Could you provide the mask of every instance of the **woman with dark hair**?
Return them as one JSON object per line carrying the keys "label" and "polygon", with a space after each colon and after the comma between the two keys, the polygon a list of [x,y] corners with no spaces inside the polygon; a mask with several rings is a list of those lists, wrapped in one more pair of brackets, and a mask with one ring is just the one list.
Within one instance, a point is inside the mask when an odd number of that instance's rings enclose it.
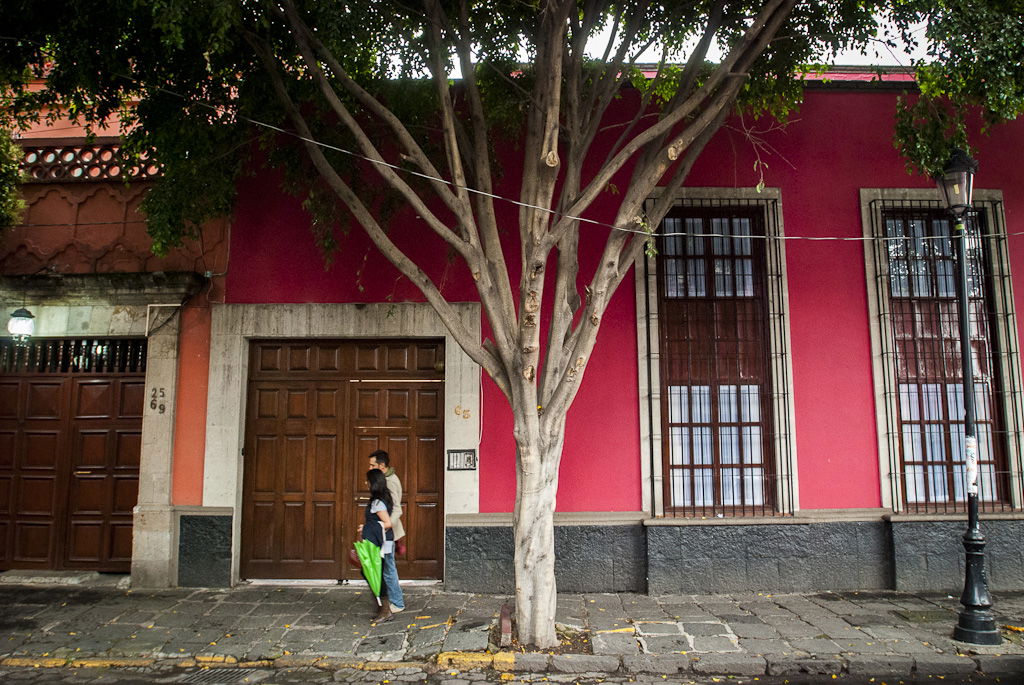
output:
{"label": "woman with dark hair", "polygon": [[404,599],[395,565],[394,544],[391,516],[394,506],[388,487],[385,474],[380,469],[372,469],[367,472],[367,480],[370,492],[370,501],[366,508],[364,524],[360,528],[362,539],[370,541],[381,548],[382,562],[382,601],[380,609],[373,622],[378,623],[392,620],[392,614],[404,610]]}

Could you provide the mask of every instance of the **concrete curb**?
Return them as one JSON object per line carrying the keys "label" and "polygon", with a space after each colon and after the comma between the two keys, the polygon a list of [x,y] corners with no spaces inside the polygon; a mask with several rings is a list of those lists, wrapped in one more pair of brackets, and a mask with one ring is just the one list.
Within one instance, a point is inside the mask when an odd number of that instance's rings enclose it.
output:
{"label": "concrete curb", "polygon": [[903,655],[885,655],[818,658],[812,657],[790,657],[711,653],[691,656],[661,655],[550,655],[538,652],[517,653],[443,652],[437,656],[437,666],[462,671],[492,668],[497,671],[582,673],[589,672],[637,674],[650,673],[688,673],[705,676],[749,676],[874,674],[877,669],[900,676],[943,676],[966,675],[974,673],[1011,673],[1024,664],[1024,657],[1009,655],[999,657],[936,655],[914,657]]}
{"label": "concrete curb", "polygon": [[243,661],[231,656],[201,655],[176,658],[131,658],[19,656],[0,659],[0,666],[39,668],[137,668],[142,667],[185,668],[315,668],[323,670],[348,669],[379,672],[408,668],[424,670],[449,669],[459,671],[491,669],[501,672],[545,672],[550,670],[565,673],[591,672],[637,674],[658,672],[715,676],[855,675],[884,670],[898,676],[933,675],[1005,674],[1016,673],[1024,666],[1024,657],[1013,655],[996,656],[976,655],[972,657],[947,655],[905,656],[878,655],[870,658],[858,654],[847,657],[830,656],[826,658],[734,655],[711,654],[686,656],[678,655],[551,655],[540,652],[477,652],[447,651],[428,661],[377,661],[340,658],[317,655],[287,655],[275,658]]}

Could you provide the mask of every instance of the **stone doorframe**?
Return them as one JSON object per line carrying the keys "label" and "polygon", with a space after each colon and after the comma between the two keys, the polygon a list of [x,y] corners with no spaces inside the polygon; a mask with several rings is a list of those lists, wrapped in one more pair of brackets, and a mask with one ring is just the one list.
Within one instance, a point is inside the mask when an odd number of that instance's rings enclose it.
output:
{"label": "stone doorframe", "polygon": [[[178,369],[179,311],[184,302],[202,286],[204,278],[192,272],[9,276],[0,277],[0,301],[5,306],[26,306],[36,317],[36,337],[147,337],[147,360],[145,380],[147,402],[143,412],[138,499],[134,509],[131,579],[133,587],[169,587],[174,579],[175,540],[170,493]],[[164,390],[164,402],[152,408],[148,401],[153,388]]]}
{"label": "stone doorframe", "polygon": [[[402,303],[398,304],[232,304],[212,305],[210,372],[203,485],[203,507],[229,507],[233,512],[231,550],[231,584],[239,582],[239,573],[244,439],[250,339],[326,338],[343,339],[376,338],[445,338],[444,449],[479,449],[481,420],[481,369],[460,347],[428,303]],[[445,471],[445,515],[479,512],[479,470]],[[479,303],[452,304],[471,335],[481,338],[481,312]]]}

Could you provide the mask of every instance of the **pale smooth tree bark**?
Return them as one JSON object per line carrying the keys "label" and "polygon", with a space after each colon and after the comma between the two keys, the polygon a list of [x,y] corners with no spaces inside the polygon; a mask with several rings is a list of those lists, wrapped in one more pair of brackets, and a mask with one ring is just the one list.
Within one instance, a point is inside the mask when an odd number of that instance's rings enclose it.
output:
{"label": "pale smooth tree bark", "polygon": [[[442,244],[463,259],[472,276],[493,337],[483,341],[474,338],[417,260],[424,256],[401,251],[366,203],[312,141],[304,144],[315,168],[385,256],[421,290],[460,346],[482,367],[509,401],[514,415],[517,485],[514,517],[516,626],[521,643],[544,648],[556,645],[553,519],[567,413],[587,368],[608,302],[672,206],[675,195],[704,145],[731,111],[748,70],[788,16],[796,0],[769,0],[748,22],[746,32],[720,64],[698,75],[722,18],[723,1],[712,4],[702,36],[685,63],[676,94],[659,108],[641,100],[632,123],[603,131],[605,112],[622,91],[629,69],[654,39],[644,39],[644,11],[638,11],[614,21],[602,62],[595,65],[584,58],[589,36],[603,19],[606,4],[595,0],[545,0],[538,9],[532,82],[506,75],[511,88],[523,89],[525,103],[519,220],[518,284],[512,282],[495,210],[491,137],[477,70],[491,67],[475,57],[473,27],[487,18],[474,16],[469,0],[442,6],[439,0],[425,0],[424,37],[439,104],[439,129],[430,135],[443,144],[443,163],[432,159],[423,140],[376,96],[353,79],[289,0],[274,9],[273,19],[288,26],[309,77],[383,182],[400,194]],[[255,30],[246,37],[274,80],[275,91],[299,136],[313,138],[301,104],[292,101],[286,82],[295,76]],[[617,230],[588,225],[583,237],[579,218],[624,169],[631,175],[612,222]],[[597,267],[578,288],[580,245],[600,238],[606,242]],[[601,136],[618,138],[595,174],[585,175],[585,164],[593,164],[592,144]],[[425,191],[395,168],[396,154],[429,179]],[[367,117],[390,131],[387,152],[365,128]],[[554,311],[549,321],[541,321],[540,304],[547,288],[553,289]],[[447,76],[450,57],[461,66],[462,81],[454,87]],[[352,101],[360,103],[359,115],[349,108]]]}

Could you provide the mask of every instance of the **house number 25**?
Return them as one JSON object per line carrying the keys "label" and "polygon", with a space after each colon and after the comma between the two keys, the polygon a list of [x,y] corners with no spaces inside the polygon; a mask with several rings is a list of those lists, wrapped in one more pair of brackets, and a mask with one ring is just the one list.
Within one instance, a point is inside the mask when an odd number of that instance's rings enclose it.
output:
{"label": "house number 25", "polygon": [[165,404],[166,395],[165,388],[162,387],[158,388],[155,387],[151,389],[151,395],[150,408],[163,415],[166,411],[166,402]]}

